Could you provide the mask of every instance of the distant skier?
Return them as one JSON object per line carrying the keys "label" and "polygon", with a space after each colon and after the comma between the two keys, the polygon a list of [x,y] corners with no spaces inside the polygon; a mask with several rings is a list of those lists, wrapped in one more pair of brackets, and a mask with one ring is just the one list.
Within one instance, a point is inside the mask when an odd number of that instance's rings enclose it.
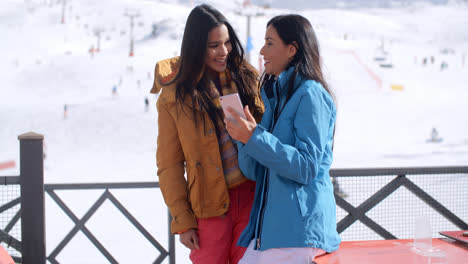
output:
{"label": "distant skier", "polygon": [[94,45],[93,45],[89,48],[88,52],[89,52],[91,58],[95,57],[94,56],[95,48],[94,50]]}
{"label": "distant skier", "polygon": [[147,97],[146,96],[144,101],[145,105],[145,111],[146,113],[149,109],[149,101]]}
{"label": "distant skier", "polygon": [[423,59],[422,65],[425,66],[426,66],[427,62],[427,58],[425,56]]}
{"label": "distant skier", "polygon": [[67,118],[68,114],[68,105],[66,104],[64,104],[64,109],[63,107],[64,113],[64,118]]}
{"label": "distant skier", "polygon": [[431,131],[430,138],[426,141],[429,142],[434,143],[441,142],[442,140],[442,138],[440,137],[438,132],[436,128],[434,126]]}
{"label": "distant skier", "polygon": [[444,61],[443,60],[440,67],[440,71],[442,71],[448,68],[448,63]]}
{"label": "distant skier", "polygon": [[113,88],[112,89],[112,94],[114,97],[117,96],[117,85],[114,84]]}
{"label": "distant skier", "polygon": [[430,56],[430,60],[431,64],[434,64],[435,58],[434,60],[434,56]]}

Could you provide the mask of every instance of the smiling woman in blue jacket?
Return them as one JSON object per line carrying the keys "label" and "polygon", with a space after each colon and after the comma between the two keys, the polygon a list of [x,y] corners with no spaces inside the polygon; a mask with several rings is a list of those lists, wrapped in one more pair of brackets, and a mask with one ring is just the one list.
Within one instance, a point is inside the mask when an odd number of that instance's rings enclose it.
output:
{"label": "smiling woman in blue jacket", "polygon": [[256,124],[247,106],[244,111],[248,119],[244,119],[231,110],[236,120],[225,120],[228,132],[238,142],[239,164],[244,175],[256,182],[256,192],[249,222],[237,243],[241,246],[249,246],[240,263],[311,263],[315,256],[337,250],[341,240],[336,230],[336,207],[329,172],[332,161],[332,153],[336,111],[333,96],[322,75],[318,43],[313,28],[308,20],[298,15],[285,15],[275,17],[268,22],[264,45],[261,50],[265,63],[265,72],[262,78],[262,87],[261,94],[266,109],[260,124]]}

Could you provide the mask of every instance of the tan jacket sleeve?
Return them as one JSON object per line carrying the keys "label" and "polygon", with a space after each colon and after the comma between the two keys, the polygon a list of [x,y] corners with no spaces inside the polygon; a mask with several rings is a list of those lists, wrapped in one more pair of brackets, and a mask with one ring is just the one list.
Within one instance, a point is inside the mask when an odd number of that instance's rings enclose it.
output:
{"label": "tan jacket sleeve", "polygon": [[179,140],[178,133],[174,118],[167,109],[168,105],[158,101],[157,105],[158,113],[158,126],[157,153],[156,155],[160,188],[162,192],[165,201],[173,218],[171,225],[171,230],[173,234],[190,229],[198,227],[196,218],[191,209],[188,199],[188,189],[187,182],[184,176],[185,171],[184,164],[185,159],[181,145]]}

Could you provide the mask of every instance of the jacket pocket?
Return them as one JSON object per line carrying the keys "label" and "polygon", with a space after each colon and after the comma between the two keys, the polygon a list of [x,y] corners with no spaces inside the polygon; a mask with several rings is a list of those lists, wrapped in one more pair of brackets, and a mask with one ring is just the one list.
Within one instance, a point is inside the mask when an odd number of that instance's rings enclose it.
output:
{"label": "jacket pocket", "polygon": [[199,178],[199,168],[201,167],[201,163],[198,161],[189,164],[187,168],[187,172],[188,192],[188,200],[191,205],[192,209],[197,216],[200,211],[200,207],[201,209],[200,202],[200,189],[197,183],[199,181],[198,176]]}
{"label": "jacket pocket", "polygon": [[296,187],[296,193],[301,214],[304,220],[308,221],[319,218],[324,215],[324,212],[329,211],[336,211],[334,203],[333,194],[328,191],[319,181],[313,181],[311,184],[299,186],[298,184]]}
{"label": "jacket pocket", "polygon": [[305,185],[307,186],[304,186],[296,187],[295,195],[296,193],[297,202],[301,215],[304,218],[308,217],[316,213],[315,211],[316,209],[316,198],[317,200],[316,193],[312,190],[311,186]]}
{"label": "jacket pocket", "polygon": [[300,213],[301,219],[304,220],[305,215],[306,217],[307,210],[303,209],[301,205],[300,193],[301,193],[297,187],[294,193],[297,207],[297,209]]}

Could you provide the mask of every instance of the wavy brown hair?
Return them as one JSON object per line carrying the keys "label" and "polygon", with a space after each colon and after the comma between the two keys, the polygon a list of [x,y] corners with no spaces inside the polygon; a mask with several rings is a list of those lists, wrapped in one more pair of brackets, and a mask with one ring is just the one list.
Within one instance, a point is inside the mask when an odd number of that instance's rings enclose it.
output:
{"label": "wavy brown hair", "polygon": [[[176,95],[176,103],[181,106],[186,98],[190,98],[193,106],[192,111],[193,117],[196,125],[198,122],[197,108],[207,112],[218,131],[217,121],[222,120],[223,116],[222,112],[214,104],[210,96],[207,88],[208,80],[205,69],[205,60],[209,33],[212,29],[224,24],[227,27],[232,47],[227,59],[227,68],[231,74],[232,79],[236,84],[242,102],[250,108],[255,117],[262,110],[255,106],[255,98],[258,96],[259,90],[257,86],[258,79],[258,75],[254,68],[244,59],[244,51],[238,38],[232,27],[223,14],[214,8],[206,4],[202,4],[194,8],[189,15],[186,24],[181,49],[180,64],[177,76],[174,81],[177,82]],[[203,122],[205,125],[204,115],[202,115]]]}

